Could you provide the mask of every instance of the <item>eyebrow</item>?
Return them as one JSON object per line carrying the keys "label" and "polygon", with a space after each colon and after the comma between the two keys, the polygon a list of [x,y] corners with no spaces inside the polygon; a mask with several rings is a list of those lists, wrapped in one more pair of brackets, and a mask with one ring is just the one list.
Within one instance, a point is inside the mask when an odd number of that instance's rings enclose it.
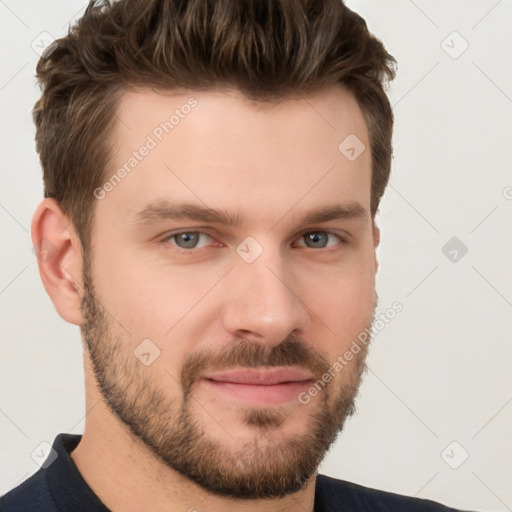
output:
{"label": "eyebrow", "polygon": [[[222,210],[207,208],[191,204],[172,204],[164,199],[147,205],[135,214],[132,220],[133,224],[146,225],[167,220],[188,220],[222,224],[229,226],[239,226],[243,220],[240,214],[235,214]],[[306,213],[300,221],[301,224],[310,224],[327,222],[332,220],[345,219],[355,219],[367,217],[367,210],[359,203],[351,201],[341,204],[326,205]]]}

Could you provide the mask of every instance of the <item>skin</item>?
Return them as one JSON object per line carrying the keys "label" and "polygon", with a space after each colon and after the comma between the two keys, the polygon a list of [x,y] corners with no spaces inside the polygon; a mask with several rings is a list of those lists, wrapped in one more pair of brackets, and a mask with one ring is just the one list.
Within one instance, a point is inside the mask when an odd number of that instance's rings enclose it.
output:
{"label": "skin", "polygon": [[[312,352],[314,360],[332,365],[363,329],[370,327],[376,301],[375,284],[379,230],[370,214],[371,157],[366,123],[353,95],[338,86],[303,97],[289,98],[274,106],[258,107],[236,93],[226,91],[157,93],[146,89],[125,93],[117,111],[119,119],[112,137],[115,162],[108,179],[170,114],[193,96],[199,103],[104,199],[96,200],[90,276],[99,310],[90,318],[84,318],[86,292],[81,284],[87,276],[81,246],[71,223],[53,199],[44,199],[33,214],[32,231],[33,244],[45,237],[55,245],[55,254],[48,261],[38,260],[42,281],[60,316],[89,334],[102,354],[116,347],[104,367],[125,401],[138,395],[148,410],[158,411],[144,401],[144,378],[148,389],[156,389],[169,407],[155,417],[171,421],[186,401],[180,379],[190,357],[202,352],[210,362],[243,340],[269,354],[285,340],[301,340]],[[313,511],[315,474],[298,491],[271,499],[239,499],[210,492],[169,466],[106,405],[85,343],[86,422],[84,436],[71,456],[86,481],[107,507],[116,512],[188,510],[231,511]],[[268,459],[292,438],[305,438],[321,411],[329,411],[345,389],[354,398],[365,358],[364,350],[306,405],[295,399],[273,403],[264,392],[257,403],[244,398],[242,391],[221,392],[201,379],[201,371],[192,382],[190,412],[208,438],[222,448],[228,461],[235,454],[254,466],[254,446]],[[133,221],[134,215],[155,199],[219,209],[241,217],[240,225],[170,219],[142,224]],[[311,224],[300,222],[304,214],[329,204],[358,204],[365,210],[361,216]],[[368,148],[352,163],[338,150],[339,144],[350,134],[355,134]],[[160,349],[160,356],[146,367],[132,353],[143,339],[149,339]],[[193,230],[206,233],[195,250],[181,249],[169,235]],[[250,264],[235,251],[249,235],[264,251]],[[323,235],[331,231],[327,247],[308,247],[302,235],[313,232]],[[263,410],[269,424],[248,424],[247,413]]]}

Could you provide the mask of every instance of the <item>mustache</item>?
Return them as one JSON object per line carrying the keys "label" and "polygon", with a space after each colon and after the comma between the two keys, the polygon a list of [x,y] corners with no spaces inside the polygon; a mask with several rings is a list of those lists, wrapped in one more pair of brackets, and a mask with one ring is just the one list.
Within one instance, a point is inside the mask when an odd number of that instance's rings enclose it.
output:
{"label": "mustache", "polygon": [[318,379],[328,370],[330,366],[326,358],[318,351],[312,348],[300,338],[294,337],[288,337],[278,345],[270,347],[261,342],[249,340],[243,340],[229,344],[219,352],[214,352],[203,350],[194,353],[187,357],[183,365],[180,378],[185,397],[189,394],[193,385],[206,370],[220,370],[237,367],[246,367],[250,368],[265,367],[295,366],[308,370]]}

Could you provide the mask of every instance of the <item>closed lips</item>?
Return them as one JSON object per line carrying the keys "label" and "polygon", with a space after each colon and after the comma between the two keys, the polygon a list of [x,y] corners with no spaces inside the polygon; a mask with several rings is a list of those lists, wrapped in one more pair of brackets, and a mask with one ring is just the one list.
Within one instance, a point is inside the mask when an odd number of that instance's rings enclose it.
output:
{"label": "closed lips", "polygon": [[244,384],[266,386],[270,386],[280,384],[298,382],[305,382],[313,379],[313,375],[309,372],[305,370],[297,368],[293,368],[279,367],[281,368],[263,369],[239,369],[219,372],[205,375],[204,378],[210,380],[218,382],[226,382],[236,384]]}

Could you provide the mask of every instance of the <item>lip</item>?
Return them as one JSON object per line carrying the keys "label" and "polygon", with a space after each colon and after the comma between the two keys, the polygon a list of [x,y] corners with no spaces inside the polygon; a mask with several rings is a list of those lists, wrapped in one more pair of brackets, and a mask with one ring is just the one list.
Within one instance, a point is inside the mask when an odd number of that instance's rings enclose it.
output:
{"label": "lip", "polygon": [[241,369],[237,369],[219,372],[205,375],[204,378],[218,382],[227,382],[237,384],[267,385],[268,386],[291,382],[296,382],[309,381],[313,379],[313,375],[309,372],[300,368],[284,367],[276,367],[278,368],[260,369],[247,368]]}
{"label": "lip", "polygon": [[266,369],[256,369],[248,368],[231,370],[212,373],[203,376],[201,382],[217,397],[221,394],[233,399],[255,405],[265,405],[296,401],[299,394],[310,386],[313,380],[313,374],[303,369],[287,367]]}

